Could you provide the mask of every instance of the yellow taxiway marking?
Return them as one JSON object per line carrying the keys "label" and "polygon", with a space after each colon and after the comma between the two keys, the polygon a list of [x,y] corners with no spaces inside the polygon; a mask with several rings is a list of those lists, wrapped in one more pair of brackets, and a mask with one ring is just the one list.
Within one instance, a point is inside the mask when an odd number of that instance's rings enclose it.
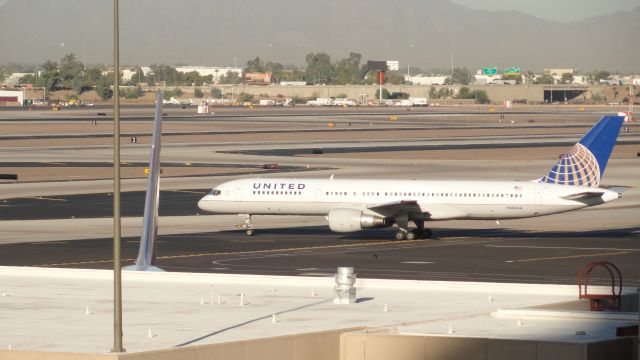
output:
{"label": "yellow taxiway marking", "polygon": [[[400,241],[392,240],[394,241],[373,242],[354,244],[343,244],[337,245],[317,246],[290,248],[284,248],[260,250],[229,252],[203,253],[177,255],[159,256],[156,260],[174,259],[210,256],[242,255],[286,252],[297,251],[329,249],[353,247],[361,247],[393,244],[402,245],[410,243],[417,243],[426,241],[424,240],[406,240]],[[108,260],[100,260],[60,263],[36,265],[37,266],[60,266],[79,265],[103,263],[114,262],[110,259]],[[130,259],[123,259],[122,261],[126,262],[135,261],[135,257]]]}
{"label": "yellow taxiway marking", "polygon": [[554,257],[536,258],[527,259],[513,260],[504,261],[508,263],[521,262],[541,261],[548,260],[560,260],[565,259],[578,258],[598,256],[607,256],[627,254],[632,253],[629,251],[625,251],[623,252],[602,253],[594,254],[575,255],[569,256]]}
{"label": "yellow taxiway marking", "polygon": [[54,201],[58,201],[65,202],[68,200],[66,199],[60,199],[37,196],[33,196],[35,197],[25,197],[28,199],[45,200]]}

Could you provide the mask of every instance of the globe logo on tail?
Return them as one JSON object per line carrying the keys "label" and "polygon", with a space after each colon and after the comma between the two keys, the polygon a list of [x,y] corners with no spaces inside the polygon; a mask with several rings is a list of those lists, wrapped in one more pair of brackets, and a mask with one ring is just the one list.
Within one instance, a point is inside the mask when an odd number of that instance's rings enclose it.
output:
{"label": "globe logo on tail", "polygon": [[577,186],[594,187],[598,187],[600,180],[600,169],[596,158],[591,151],[581,144],[577,143],[566,153],[562,154],[559,161],[553,167],[548,174],[542,177],[538,182],[546,183]]}

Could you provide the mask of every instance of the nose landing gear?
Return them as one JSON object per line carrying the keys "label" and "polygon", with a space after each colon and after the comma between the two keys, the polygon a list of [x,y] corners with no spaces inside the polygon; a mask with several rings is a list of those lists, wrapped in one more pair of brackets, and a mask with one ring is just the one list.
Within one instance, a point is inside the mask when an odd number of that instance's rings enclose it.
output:
{"label": "nose landing gear", "polygon": [[239,215],[244,217],[244,222],[241,226],[243,230],[244,228],[246,236],[252,236],[254,235],[254,231],[253,226],[251,220],[251,215],[249,214],[240,214],[242,215]]}

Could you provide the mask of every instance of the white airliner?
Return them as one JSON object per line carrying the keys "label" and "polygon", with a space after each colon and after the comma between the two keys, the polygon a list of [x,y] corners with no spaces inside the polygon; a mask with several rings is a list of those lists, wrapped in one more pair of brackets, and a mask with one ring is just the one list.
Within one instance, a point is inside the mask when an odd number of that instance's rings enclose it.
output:
{"label": "white airliner", "polygon": [[[618,192],[598,187],[623,122],[623,116],[605,116],[576,144],[560,158],[547,174],[534,181],[494,181],[410,180],[332,179],[259,178],[241,179],[222,183],[214,188],[197,203],[200,209],[214,213],[244,215],[245,219],[243,227],[247,235],[253,235],[254,231],[251,221],[251,215],[325,215],[331,231],[343,233],[356,232],[364,229],[390,227],[396,224],[398,228],[395,238],[399,240],[431,237],[431,231],[424,226],[426,221],[462,219],[477,220],[493,220],[535,217],[565,212],[605,203],[617,199],[621,196]],[[409,228],[411,222],[416,228]]]}

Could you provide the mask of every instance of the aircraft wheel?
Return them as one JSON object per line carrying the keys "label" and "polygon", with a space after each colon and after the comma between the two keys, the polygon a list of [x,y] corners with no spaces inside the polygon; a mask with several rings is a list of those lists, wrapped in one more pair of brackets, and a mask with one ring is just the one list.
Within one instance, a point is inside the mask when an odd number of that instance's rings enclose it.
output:
{"label": "aircraft wheel", "polygon": [[397,231],[395,235],[395,240],[404,240],[406,235],[405,234],[405,233],[401,231]]}
{"label": "aircraft wheel", "polygon": [[254,230],[252,229],[246,229],[245,232],[247,236],[251,236],[254,235]]}
{"label": "aircraft wheel", "polygon": [[416,233],[412,231],[408,231],[410,232],[407,232],[406,237],[407,240],[415,240],[417,237]]}

